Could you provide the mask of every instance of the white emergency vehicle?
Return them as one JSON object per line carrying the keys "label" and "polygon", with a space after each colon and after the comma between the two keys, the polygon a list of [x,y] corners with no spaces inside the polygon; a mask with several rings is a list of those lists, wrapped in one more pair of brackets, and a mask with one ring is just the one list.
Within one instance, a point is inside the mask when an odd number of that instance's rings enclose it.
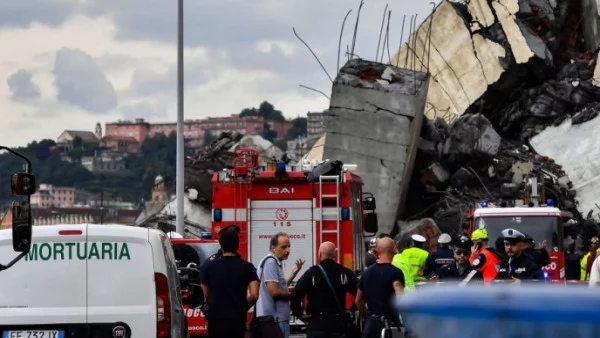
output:
{"label": "white emergency vehicle", "polygon": [[[157,230],[119,225],[105,225],[85,224],[76,225],[33,226],[31,248],[24,257],[10,268],[0,272],[0,338],[64,338],[77,337],[100,338],[183,338],[188,336],[180,292],[180,287],[174,254],[167,234]],[[11,230],[0,230],[0,257],[7,259],[14,257]]]}

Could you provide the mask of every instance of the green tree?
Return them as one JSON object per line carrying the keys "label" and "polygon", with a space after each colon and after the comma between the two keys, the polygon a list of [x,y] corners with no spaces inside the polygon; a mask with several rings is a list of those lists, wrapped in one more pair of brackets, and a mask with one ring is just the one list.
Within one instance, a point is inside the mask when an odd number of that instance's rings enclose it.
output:
{"label": "green tree", "polygon": [[298,137],[307,135],[307,118],[297,118],[292,120],[292,127],[285,137],[286,140],[292,140],[298,138]]}
{"label": "green tree", "polygon": [[265,101],[260,104],[258,109],[254,108],[246,108],[241,111],[240,115],[241,117],[250,116],[258,116],[263,117],[265,121],[285,121],[285,117],[284,117],[282,112],[276,109],[271,103]]}

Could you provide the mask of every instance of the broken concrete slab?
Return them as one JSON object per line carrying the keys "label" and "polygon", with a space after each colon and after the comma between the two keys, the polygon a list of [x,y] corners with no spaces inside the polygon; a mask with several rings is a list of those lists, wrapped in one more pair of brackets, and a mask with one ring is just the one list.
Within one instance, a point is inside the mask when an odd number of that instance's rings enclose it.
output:
{"label": "broken concrete slab", "polygon": [[600,1],[596,0],[578,0],[581,1],[582,22],[581,26],[586,44],[586,48],[588,52],[593,52],[597,51],[600,46]]}
{"label": "broken concrete slab", "polygon": [[550,157],[558,164],[562,166],[571,181],[579,202],[578,210],[584,214],[594,210],[596,219],[599,211],[596,205],[600,205],[600,170],[600,134],[600,115],[593,119],[583,124],[573,125],[570,119],[565,120],[562,124],[547,128],[539,134],[531,139],[530,143],[537,153]]}
{"label": "broken concrete slab", "polygon": [[[480,112],[493,119],[498,111],[504,110],[501,118],[506,121],[526,122],[529,112],[528,107],[508,107],[511,101],[519,98],[519,89],[548,80],[556,70],[556,62],[563,63],[571,58],[576,62],[582,57],[578,52],[580,41],[578,29],[579,13],[573,13],[581,7],[565,0],[552,1],[548,0],[472,0],[463,2],[443,1],[431,16],[422,23],[416,34],[416,44],[411,40],[408,45],[403,45],[392,61],[404,67],[429,70],[432,75],[426,115],[430,117],[441,116],[448,121],[466,112]],[[556,105],[564,95],[571,96],[566,104],[578,97],[584,102],[589,95],[589,89],[569,91],[564,87],[558,91],[557,99],[545,100]],[[547,113],[548,109],[540,97],[539,107],[533,111]],[[528,125],[529,137],[540,130],[534,126]],[[570,82],[572,87],[578,87],[579,78]],[[560,118],[560,109],[551,117]],[[431,38],[429,40],[429,28],[431,22]],[[554,120],[543,122],[549,126]],[[597,78],[600,84],[600,74]]]}
{"label": "broken concrete slab", "polygon": [[433,184],[442,183],[446,181],[449,177],[449,173],[441,164],[436,162],[431,165],[422,171],[421,175],[421,182],[424,184]]}
{"label": "broken concrete slab", "polygon": [[[390,232],[403,206],[415,159],[421,129],[429,79],[425,73],[411,71],[375,62],[353,59],[345,64],[334,81],[328,116],[326,118],[326,136],[324,140],[322,159],[334,159],[357,165],[356,173],[365,181],[365,190],[373,193],[378,203],[378,215],[380,232]],[[387,80],[380,79],[383,74]]]}
{"label": "broken concrete slab", "polygon": [[476,158],[491,158],[498,152],[501,141],[501,137],[494,129],[489,120],[479,113],[474,115],[467,115],[459,117],[449,128],[449,136],[446,140],[444,145],[443,152],[444,157],[457,164],[463,161]]}
{"label": "broken concrete slab", "polygon": [[[483,94],[489,85],[497,81],[504,71],[503,60],[507,55],[505,49],[499,44],[486,38],[480,33],[472,33],[465,20],[450,2],[443,1],[436,9],[433,15],[426,19],[416,32],[416,53],[412,53],[412,47],[403,46],[392,58],[392,64],[409,69],[424,70],[429,69],[432,79],[430,83],[426,114],[430,119],[438,116],[450,121],[455,116],[460,115],[478,98]],[[429,37],[429,29],[431,19],[432,31],[430,44]],[[486,6],[481,0],[481,7]],[[413,40],[411,36],[411,45]]]}
{"label": "broken concrete slab", "polygon": [[488,0],[472,0],[467,3],[467,8],[472,17],[472,20],[470,24],[470,28],[471,32],[476,32],[482,29],[487,28],[491,26],[495,23],[495,17],[492,11],[489,6]]}
{"label": "broken concrete slab", "polygon": [[465,187],[469,185],[474,179],[474,175],[467,169],[463,167],[454,173],[450,179],[450,185],[456,189],[460,189]]}

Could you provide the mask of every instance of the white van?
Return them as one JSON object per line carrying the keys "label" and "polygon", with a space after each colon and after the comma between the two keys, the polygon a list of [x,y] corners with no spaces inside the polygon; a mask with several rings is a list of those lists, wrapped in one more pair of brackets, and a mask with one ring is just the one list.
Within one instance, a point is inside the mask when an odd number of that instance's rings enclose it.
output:
{"label": "white van", "polygon": [[[179,279],[173,251],[168,237],[162,231],[121,225],[84,225],[33,226],[31,251],[12,267],[0,272],[0,338],[64,338],[77,337],[100,338],[187,338],[187,326],[181,299]],[[0,257],[6,260],[16,256],[12,247],[11,230],[0,230]]]}

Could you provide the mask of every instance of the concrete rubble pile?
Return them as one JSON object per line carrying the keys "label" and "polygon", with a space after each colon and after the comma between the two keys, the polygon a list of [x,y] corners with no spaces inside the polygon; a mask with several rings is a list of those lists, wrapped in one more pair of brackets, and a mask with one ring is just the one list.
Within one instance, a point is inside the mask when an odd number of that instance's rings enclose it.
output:
{"label": "concrete rubble pile", "polygon": [[210,208],[212,200],[212,188],[211,179],[214,173],[226,168],[230,169],[233,168],[234,151],[240,147],[249,148],[253,148],[259,152],[259,164],[263,166],[267,159],[285,159],[284,152],[267,140],[258,135],[244,135],[237,133],[222,133],[219,138],[206,147],[197,151],[194,157],[186,159],[185,168],[185,185],[186,189],[195,189],[198,193],[197,198],[197,202],[209,208]]}
{"label": "concrete rubble pile", "polygon": [[486,200],[499,204],[502,200],[510,204],[515,200],[522,200],[525,194],[525,183],[530,176],[544,177],[546,197],[553,199],[569,218],[581,219],[576,203],[572,185],[562,168],[551,159],[537,154],[526,145],[516,146],[501,138],[486,117],[480,114],[461,116],[450,125],[440,118],[424,122],[421,137],[421,141],[410,189],[405,221],[428,217],[432,217],[443,232],[457,233],[466,225],[469,208],[475,207],[477,203]]}
{"label": "concrete rubble pile", "polygon": [[195,189],[198,193],[197,201],[202,204],[210,208],[210,204],[212,200],[212,187],[211,180],[213,173],[226,168],[232,168],[233,154],[228,150],[242,139],[243,135],[236,133],[222,133],[217,140],[214,141],[208,146],[198,150],[193,158],[187,158],[185,162],[185,185],[186,189]]}
{"label": "concrete rubble pile", "polygon": [[546,126],[557,123],[596,102],[600,92],[600,67],[596,67],[597,50],[600,45],[600,22],[599,7],[594,0],[467,0],[463,1],[443,1],[431,16],[423,22],[408,45],[404,45],[391,61],[399,66],[419,70],[428,69],[432,77],[429,92],[427,114],[428,118],[441,117],[450,120],[465,113],[483,113],[504,137],[525,140],[539,132]]}
{"label": "concrete rubble pile", "polygon": [[565,213],[588,226],[598,229],[591,219],[590,202],[583,210],[575,197],[577,187],[568,179],[573,173],[565,158],[558,164],[552,158],[565,151],[532,141],[547,128],[569,123],[570,130],[596,118],[600,109],[600,64],[597,60],[600,43],[600,7],[595,0],[470,0],[464,1],[443,1],[431,16],[423,22],[410,46],[404,45],[392,61],[399,66],[418,70],[428,68],[431,76],[426,115],[431,120],[424,122],[421,142],[409,195],[413,197],[408,203],[402,221],[432,216],[442,230],[456,232],[466,221],[467,209],[483,199],[494,201],[524,198],[523,178],[530,176],[545,177],[547,198],[553,198]]}

